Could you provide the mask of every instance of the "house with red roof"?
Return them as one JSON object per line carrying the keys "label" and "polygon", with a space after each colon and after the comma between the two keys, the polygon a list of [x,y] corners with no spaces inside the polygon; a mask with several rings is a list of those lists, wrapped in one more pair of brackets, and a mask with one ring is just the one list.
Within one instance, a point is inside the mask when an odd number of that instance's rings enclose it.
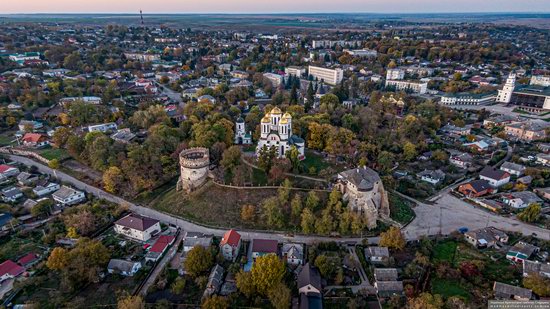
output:
{"label": "house with red roof", "polygon": [[260,239],[253,239],[252,242],[251,247],[252,257],[254,260],[258,257],[263,256],[270,254],[274,254],[278,255],[278,241],[276,240]]}
{"label": "house with red roof", "polygon": [[39,260],[39,255],[34,253],[29,253],[21,258],[16,262],[23,267],[28,268],[32,266],[38,262]]}
{"label": "house with red roof", "polygon": [[25,269],[21,266],[14,262],[10,260],[7,260],[0,264],[0,282],[2,282],[8,279],[14,278],[19,276],[25,272]]}
{"label": "house with red roof", "polygon": [[135,214],[130,214],[126,216],[115,222],[114,230],[118,233],[133,239],[144,242],[149,240],[153,236],[159,233],[161,230],[160,222],[157,220]]}
{"label": "house with red roof", "polygon": [[156,262],[164,253],[174,242],[175,240],[175,236],[169,235],[161,235],[156,241],[150,249],[145,258],[147,262],[148,261],[151,261]]}
{"label": "house with red roof", "polygon": [[19,170],[18,168],[9,165],[3,164],[1,164],[0,167],[0,178],[7,178],[18,175],[20,171]]}
{"label": "house with red roof", "polygon": [[235,261],[239,253],[240,248],[241,244],[241,235],[235,230],[231,229],[225,233],[220,243],[220,249],[225,259],[228,260]]}
{"label": "house with red roof", "polygon": [[39,133],[26,133],[23,137],[22,139],[23,145],[27,147],[38,148],[43,147],[49,145],[49,140],[47,136]]}

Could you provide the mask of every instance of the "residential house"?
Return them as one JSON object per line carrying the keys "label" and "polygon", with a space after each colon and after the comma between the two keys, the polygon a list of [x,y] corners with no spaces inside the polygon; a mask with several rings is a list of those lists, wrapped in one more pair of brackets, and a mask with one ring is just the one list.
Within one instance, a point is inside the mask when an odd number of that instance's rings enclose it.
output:
{"label": "residential house", "polygon": [[37,195],[38,197],[42,197],[47,195],[60,189],[60,185],[56,183],[50,182],[44,186],[40,186],[40,185],[33,188],[33,193]]}
{"label": "residential house", "polygon": [[534,193],[529,191],[521,191],[517,192],[507,193],[502,195],[502,199],[505,204],[515,209],[522,209],[527,207],[531,204],[535,203],[542,204],[543,200]]}
{"label": "residential house", "polygon": [[241,245],[241,235],[235,230],[231,229],[225,233],[220,243],[220,250],[222,254],[226,260],[235,261],[235,260],[239,254],[239,252]]}
{"label": "residential house", "polygon": [[111,123],[106,123],[94,125],[91,125],[87,127],[88,132],[101,132],[103,133],[116,131],[117,129],[117,124],[113,122],[109,122]]}
{"label": "residential house", "polygon": [[76,190],[70,187],[63,185],[60,189],[53,193],[52,197],[55,201],[64,206],[74,205],[83,201],[86,199],[85,193],[82,191]]}
{"label": "residential house", "polygon": [[235,274],[230,272],[226,275],[226,276],[225,280],[223,284],[219,293],[222,296],[227,296],[231,294],[236,293],[238,290],[236,282]]}
{"label": "residential house", "polygon": [[14,203],[23,196],[23,194],[19,188],[15,187],[11,187],[5,188],[1,190],[1,196],[3,201],[7,203]]}
{"label": "residential house", "polygon": [[36,133],[27,133],[23,136],[22,141],[23,145],[27,147],[36,148],[40,148],[49,145],[49,141],[47,136],[42,134]]}
{"label": "residential house", "polygon": [[510,180],[510,174],[507,172],[500,170],[498,170],[492,167],[488,166],[486,166],[480,173],[480,179],[488,181],[490,185],[497,188],[509,182]]}
{"label": "residential house", "polygon": [[205,235],[201,233],[189,232],[187,232],[184,239],[183,244],[183,252],[186,253],[190,251],[192,249],[197,246],[201,246],[206,249],[207,249],[211,246],[213,241],[213,237],[210,235]]}
{"label": "residential house", "polygon": [[437,170],[424,170],[424,171],[417,174],[417,175],[421,180],[429,183],[435,186],[442,182],[445,178],[446,176],[444,172],[439,169]]}
{"label": "residential house", "polygon": [[396,268],[376,268],[374,271],[374,277],[376,281],[396,281],[398,278],[398,272]]}
{"label": "residential house", "polygon": [[21,120],[18,125],[18,127],[19,131],[26,132],[30,131],[33,132],[36,130],[38,130],[42,129],[44,125],[40,122],[39,121],[27,120]]}
{"label": "residential house", "polygon": [[511,138],[516,140],[520,140],[528,142],[544,139],[546,136],[546,130],[550,125],[550,124],[544,121],[540,120],[531,120],[523,122],[515,122],[505,125],[505,133]]}
{"label": "residential house", "polygon": [[25,272],[25,269],[21,266],[14,262],[10,260],[7,260],[0,264],[0,282],[2,282],[6,280],[15,278],[21,275]]}
{"label": "residential house", "polygon": [[508,162],[504,162],[500,168],[500,170],[504,171],[512,175],[519,177],[523,174],[526,168],[525,166],[507,161]]}
{"label": "residential house", "polygon": [[30,268],[31,267],[37,263],[39,261],[40,257],[38,254],[33,253],[29,253],[18,259],[17,263],[26,269]]}
{"label": "residential house", "polygon": [[441,128],[441,131],[446,134],[452,137],[459,137],[469,135],[471,131],[471,126],[459,127],[451,124],[447,124]]}
{"label": "residential house", "polygon": [[278,241],[276,240],[258,239],[253,239],[252,242],[251,247],[252,257],[254,260],[259,257],[264,255],[273,254],[277,255],[278,253]]}
{"label": "residential house", "polygon": [[133,276],[141,269],[142,265],[140,262],[135,261],[131,261],[119,259],[110,259],[107,269],[109,274],[119,274],[123,276]]}
{"label": "residential house", "polygon": [[525,260],[524,259],[523,266],[523,276],[526,277],[530,275],[531,274],[538,274],[543,277],[549,278],[550,280],[550,263],[542,263],[537,261]]}
{"label": "residential house", "polygon": [[282,255],[289,265],[302,265],[304,260],[304,247],[302,244],[292,243],[285,243],[282,247]]}
{"label": "residential house", "polygon": [[21,172],[16,178],[19,185],[24,186],[28,186],[34,183],[39,179],[37,175],[35,175],[25,172]]}
{"label": "residential house", "polygon": [[159,233],[161,230],[160,222],[157,220],[139,215],[135,214],[130,214],[115,222],[114,230],[119,234],[129,237],[136,240],[144,242],[149,240],[153,236]]}
{"label": "residential house", "polygon": [[157,262],[160,258],[170,246],[174,243],[175,239],[175,237],[171,235],[161,235],[155,242],[151,248],[150,246],[149,252],[146,254],[145,259],[147,261]]}
{"label": "residential house", "polygon": [[128,128],[123,128],[125,129],[121,129],[114,133],[110,135],[111,139],[126,144],[131,142],[136,136],[136,134],[132,133],[130,129]]}
{"label": "residential house", "polygon": [[490,193],[493,192],[493,189],[487,180],[473,180],[473,181],[463,184],[458,187],[458,192],[459,192],[468,197],[472,197],[476,198]]}
{"label": "residential house", "polygon": [[0,213],[0,229],[1,231],[5,231],[13,228],[12,222],[13,216],[9,213]]}
{"label": "residential house", "polygon": [[297,286],[300,296],[300,300],[299,309],[322,309],[322,293],[321,276],[318,270],[308,263],[303,266],[297,277]]}
{"label": "residential house", "polygon": [[495,298],[505,300],[528,301],[532,299],[533,295],[531,290],[494,281],[493,291],[495,292]]}
{"label": "residential house", "polygon": [[547,200],[550,200],[550,187],[546,187],[548,188],[538,188],[534,189],[535,194],[536,193],[543,198]]}
{"label": "residential house", "polygon": [[374,272],[375,281],[374,286],[377,292],[378,296],[384,298],[391,297],[395,295],[403,295],[403,282],[398,280],[398,274],[397,269],[393,268],[384,269],[380,268],[376,268]]}
{"label": "residential house", "polygon": [[472,164],[473,159],[472,155],[471,155],[467,153],[459,153],[449,157],[449,163],[457,167],[462,168],[468,168],[473,165]]}
{"label": "residential house", "polygon": [[7,178],[15,176],[19,174],[20,173],[19,168],[4,164],[1,164],[0,167],[0,177],[3,178]]}
{"label": "residential house", "polygon": [[528,259],[540,250],[540,248],[525,242],[520,241],[509,249],[506,255],[507,259],[517,263],[521,263]]}
{"label": "residential house", "polygon": [[469,231],[464,234],[465,240],[477,248],[491,248],[500,243],[504,244],[508,242],[508,235],[504,232],[493,227],[488,227],[473,231]]}
{"label": "residential house", "polygon": [[223,283],[223,277],[224,271],[223,267],[218,264],[216,264],[212,270],[209,276],[206,288],[203,295],[203,298],[206,298],[215,294],[218,293]]}
{"label": "residential house", "polygon": [[389,263],[389,251],[388,247],[369,246],[371,247],[369,247],[365,248],[365,258],[371,263],[377,265],[381,265],[379,264],[385,265]]}
{"label": "residential house", "polygon": [[536,162],[545,166],[550,166],[550,154],[546,154],[540,153],[538,154],[536,154]]}
{"label": "residential house", "polygon": [[481,153],[486,152],[489,148],[490,146],[486,141],[482,140],[478,141],[472,142],[471,143],[467,143],[463,144],[463,146],[469,148],[471,152],[472,151],[474,152]]}
{"label": "residential house", "polygon": [[499,212],[503,209],[505,205],[501,202],[496,200],[490,199],[479,199],[475,202],[479,205],[494,212]]}

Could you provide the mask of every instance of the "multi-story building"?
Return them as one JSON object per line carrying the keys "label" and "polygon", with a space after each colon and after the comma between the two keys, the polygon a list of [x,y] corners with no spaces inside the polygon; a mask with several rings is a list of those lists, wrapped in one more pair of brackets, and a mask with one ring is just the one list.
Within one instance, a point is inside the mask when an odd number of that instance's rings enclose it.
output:
{"label": "multi-story building", "polygon": [[265,145],[267,148],[276,147],[277,156],[281,158],[285,156],[286,152],[290,150],[293,146],[296,147],[299,152],[301,159],[305,158],[304,152],[305,150],[305,142],[303,139],[292,133],[292,116],[288,113],[282,114],[282,111],[277,107],[275,107],[261,119],[261,136],[257,146],[256,152],[257,156],[261,150]]}
{"label": "multi-story building", "polygon": [[341,47],[347,46],[354,47],[358,47],[363,43],[360,41],[355,41],[335,40],[313,40],[312,42],[312,46],[314,49],[325,48],[331,48],[334,46],[343,46]]}
{"label": "multi-story building", "polygon": [[377,57],[378,54],[376,50],[367,49],[363,49],[351,50],[345,49],[344,52],[349,54],[350,55],[354,56],[367,58],[372,57]]}
{"label": "multi-story building", "polygon": [[285,74],[299,77],[303,76],[306,72],[305,68],[291,66],[286,68],[285,69]]}
{"label": "multi-story building", "polygon": [[509,104],[517,106],[522,109],[531,112],[541,112],[546,110],[550,110],[550,87],[543,86],[544,82],[542,79],[539,83],[532,84],[524,86],[516,86],[516,73],[511,73],[502,89],[498,91],[497,102]]}
{"label": "multi-story building", "polygon": [[465,93],[453,94],[449,93],[442,96],[440,102],[442,105],[446,105],[450,106],[455,105],[485,105],[493,103],[496,99],[496,95],[494,93],[486,94],[477,94]]}
{"label": "multi-story building", "polygon": [[340,83],[343,79],[343,70],[339,68],[332,69],[319,67],[315,66],[309,66],[309,75],[316,79],[320,81],[324,81],[326,83],[330,85],[336,85]]}
{"label": "multi-story building", "polygon": [[150,62],[162,60],[160,54],[150,53],[124,53],[125,57],[129,60],[135,60],[143,62]]}
{"label": "multi-story building", "polygon": [[405,71],[401,69],[396,68],[394,69],[388,69],[386,75],[386,79],[389,80],[403,80],[405,76]]}
{"label": "multi-story building", "polygon": [[427,88],[428,84],[424,82],[417,82],[402,80],[386,80],[386,87],[394,87],[396,91],[409,91],[413,93],[421,94],[425,94],[427,92]]}
{"label": "multi-story building", "polygon": [[271,83],[273,87],[279,87],[283,82],[284,84],[284,77],[281,75],[273,73],[264,73],[263,76],[264,78],[268,79]]}
{"label": "multi-story building", "polygon": [[536,85],[544,87],[550,87],[550,76],[546,75],[535,75],[533,76],[532,76],[530,81],[530,85]]}

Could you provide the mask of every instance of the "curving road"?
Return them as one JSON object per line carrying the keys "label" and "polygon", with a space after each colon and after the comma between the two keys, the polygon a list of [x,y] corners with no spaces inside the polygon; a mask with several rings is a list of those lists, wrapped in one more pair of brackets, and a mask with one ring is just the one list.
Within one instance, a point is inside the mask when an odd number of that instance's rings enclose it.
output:
{"label": "curving road", "polygon": [[[536,234],[541,239],[550,240],[550,230],[541,228],[510,218],[500,216],[473,206],[451,195],[447,192],[442,193],[439,199],[432,205],[428,205],[410,198],[419,205],[415,208],[416,218],[403,229],[407,240],[416,240],[423,236],[437,235],[441,234],[447,235],[461,227],[467,227],[471,230],[491,226],[507,231],[519,232],[528,235]],[[185,220],[179,217],[135,204],[83,182],[62,172],[54,170],[42,164],[22,156],[8,155],[11,160],[30,166],[35,165],[41,173],[48,174],[63,182],[69,183],[76,188],[112,202],[127,205],[131,211],[179,227],[187,232],[198,232],[218,236],[222,236],[227,230],[206,227]],[[363,238],[338,238],[317,236],[297,235],[292,236],[274,232],[244,231],[238,231],[245,240],[257,238],[310,244],[319,242],[332,241],[343,243],[360,243]],[[372,244],[378,244],[379,237],[372,237],[367,240]]]}

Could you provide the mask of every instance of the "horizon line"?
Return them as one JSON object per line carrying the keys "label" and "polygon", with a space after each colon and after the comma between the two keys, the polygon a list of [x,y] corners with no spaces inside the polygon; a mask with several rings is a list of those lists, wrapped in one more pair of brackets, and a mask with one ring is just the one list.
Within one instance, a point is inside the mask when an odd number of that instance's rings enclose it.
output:
{"label": "horizon line", "polygon": [[[143,13],[143,15],[261,15],[287,15],[304,14],[304,15],[317,14],[374,14],[378,15],[391,14],[403,15],[412,14],[422,15],[427,14],[550,14],[550,10],[548,11],[543,11],[539,12],[535,11],[484,11],[460,12],[446,11],[424,12],[419,11],[417,12],[370,12],[366,11],[362,12],[347,11],[337,12],[326,12],[322,11],[316,12],[176,12],[178,13],[170,12]],[[0,13],[0,16],[27,15],[140,15],[139,11],[134,12],[89,12],[91,13],[83,12],[43,12],[21,13],[23,12],[15,13]]]}

